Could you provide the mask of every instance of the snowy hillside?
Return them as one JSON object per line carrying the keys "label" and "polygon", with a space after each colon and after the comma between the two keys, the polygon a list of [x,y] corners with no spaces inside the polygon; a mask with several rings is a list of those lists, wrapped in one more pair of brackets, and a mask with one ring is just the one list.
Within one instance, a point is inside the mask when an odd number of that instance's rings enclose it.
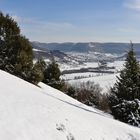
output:
{"label": "snowy hillside", "polygon": [[132,127],[123,123],[119,122],[115,120],[95,109],[88,107],[58,91],[50,87],[40,83],[40,88],[26,82],[18,78],[6,73],[7,72],[0,71],[0,132],[0,140],[140,140],[140,129],[138,128]]}

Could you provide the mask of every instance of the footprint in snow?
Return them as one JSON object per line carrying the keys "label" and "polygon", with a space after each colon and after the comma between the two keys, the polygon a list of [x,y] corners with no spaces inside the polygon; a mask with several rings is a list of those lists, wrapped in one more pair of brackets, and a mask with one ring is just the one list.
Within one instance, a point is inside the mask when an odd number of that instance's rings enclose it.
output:
{"label": "footprint in snow", "polygon": [[65,125],[64,125],[60,123],[61,124],[56,124],[56,129],[59,131],[61,131],[65,133],[66,135],[67,140],[75,140],[74,136],[69,132],[66,130]]}

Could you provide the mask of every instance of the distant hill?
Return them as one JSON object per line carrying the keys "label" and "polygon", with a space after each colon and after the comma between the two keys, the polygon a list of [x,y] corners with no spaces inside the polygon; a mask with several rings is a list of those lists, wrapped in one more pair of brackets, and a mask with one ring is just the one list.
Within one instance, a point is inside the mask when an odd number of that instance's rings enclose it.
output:
{"label": "distant hill", "polygon": [[[94,42],[80,43],[44,43],[36,42],[32,42],[33,47],[36,46],[44,49],[53,50],[57,50],[65,52],[78,52],[82,53],[93,52],[112,53],[118,54],[123,53],[125,53],[128,49],[129,51],[130,45],[129,43],[98,43]],[[134,50],[138,53],[136,54],[140,55],[140,44],[138,43],[136,44],[134,44]]]}
{"label": "distant hill", "polygon": [[[126,57],[126,51],[128,51],[130,47],[130,44],[126,43],[98,43],[94,42],[84,43],[45,43],[35,42],[31,42],[33,47],[34,55],[35,58],[39,58],[43,57],[45,59],[50,59],[55,58],[56,61],[60,63],[65,63],[69,64],[74,63],[79,64],[85,62],[95,62],[101,60],[111,61],[114,60],[124,60]],[[140,59],[140,44],[134,44],[134,49],[137,55],[137,58]]]}
{"label": "distant hill", "polygon": [[61,63],[66,63],[70,62],[75,58],[73,58],[69,55],[61,51],[57,50],[49,50],[46,48],[41,47],[36,45],[32,45],[33,47],[34,58],[37,59],[44,57],[42,58],[46,59],[50,59],[51,60],[53,58],[55,58],[55,60]]}

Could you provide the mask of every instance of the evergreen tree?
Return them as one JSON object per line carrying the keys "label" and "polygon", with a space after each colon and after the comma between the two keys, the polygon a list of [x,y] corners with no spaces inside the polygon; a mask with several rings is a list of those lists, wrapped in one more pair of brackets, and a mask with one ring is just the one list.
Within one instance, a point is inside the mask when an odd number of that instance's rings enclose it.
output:
{"label": "evergreen tree", "polygon": [[32,70],[31,79],[32,83],[36,84],[43,80],[44,78],[44,73],[46,66],[46,64],[44,60],[43,59],[44,58],[39,59],[34,65],[34,66]]}
{"label": "evergreen tree", "polygon": [[[109,96],[109,102],[112,113],[115,118],[127,123],[138,126],[137,123],[130,123],[132,122],[131,119],[132,119],[130,116],[140,116],[140,114],[135,115],[133,114],[140,113],[138,110],[140,104],[137,104],[134,110],[132,106],[134,105],[134,100],[140,100],[140,68],[139,63],[136,59],[135,54],[133,49],[133,45],[131,42],[131,48],[127,55],[126,61],[124,67],[124,69],[120,72],[120,76],[116,78],[118,79],[114,86],[111,90],[111,94]],[[136,119],[138,120],[138,122],[140,121],[140,117]],[[127,117],[129,116],[129,120]]]}
{"label": "evergreen tree", "polygon": [[57,89],[61,90],[63,88],[64,84],[64,83],[60,78],[61,73],[58,65],[55,61],[54,58],[51,62],[51,64],[50,62],[44,72],[44,77],[43,82]]}
{"label": "evergreen tree", "polygon": [[[20,29],[17,24],[18,23],[8,15],[4,15],[1,11],[0,14],[0,69],[1,69],[26,80],[35,84],[40,81],[38,79],[38,78],[40,74],[35,68],[37,68],[37,63],[34,67],[33,62],[33,54],[32,47],[29,41],[25,37],[20,34]],[[34,77],[34,80],[32,79],[33,75],[37,77]],[[36,74],[35,71],[37,72]],[[34,72],[32,72],[33,70]]]}
{"label": "evergreen tree", "polygon": [[4,70],[10,73],[20,77],[28,81],[30,80],[31,70],[33,66],[33,56],[32,47],[28,40],[24,36],[20,35],[20,29],[15,21],[8,15],[4,16],[4,15],[1,11],[0,13],[0,69]]}
{"label": "evergreen tree", "polygon": [[[6,70],[8,65],[9,68],[11,56],[13,59],[13,45],[15,45],[15,41],[18,37],[20,33],[20,30],[15,21],[10,17],[9,16],[9,15],[4,16],[3,13],[0,12],[0,68],[4,70]],[[15,51],[17,51],[16,48]],[[11,66],[12,68],[12,65]]]}

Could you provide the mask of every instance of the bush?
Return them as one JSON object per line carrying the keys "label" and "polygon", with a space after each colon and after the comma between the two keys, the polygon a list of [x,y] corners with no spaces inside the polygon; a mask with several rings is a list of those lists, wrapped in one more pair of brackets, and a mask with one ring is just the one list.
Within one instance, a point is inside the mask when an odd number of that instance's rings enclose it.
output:
{"label": "bush", "polygon": [[71,97],[74,98],[75,98],[76,90],[74,87],[71,86],[67,87],[67,89],[66,94]]}
{"label": "bush", "polygon": [[92,105],[99,106],[100,95],[101,89],[98,84],[94,84],[94,82],[91,82],[89,81],[85,83],[81,83],[80,88],[77,89],[77,93],[76,96],[77,100],[87,105],[94,106]]}
{"label": "bush", "polygon": [[106,94],[101,94],[100,96],[100,100],[98,108],[103,111],[106,112],[110,113],[111,112],[110,109],[108,97]]}
{"label": "bush", "polygon": [[110,111],[108,103],[108,99],[106,95],[101,93],[101,89],[102,90],[98,84],[96,84],[93,82],[88,81],[88,82],[81,83],[79,87],[69,86],[67,86],[67,89],[66,94],[85,104],[89,106],[94,106],[106,112],[109,112]]}

